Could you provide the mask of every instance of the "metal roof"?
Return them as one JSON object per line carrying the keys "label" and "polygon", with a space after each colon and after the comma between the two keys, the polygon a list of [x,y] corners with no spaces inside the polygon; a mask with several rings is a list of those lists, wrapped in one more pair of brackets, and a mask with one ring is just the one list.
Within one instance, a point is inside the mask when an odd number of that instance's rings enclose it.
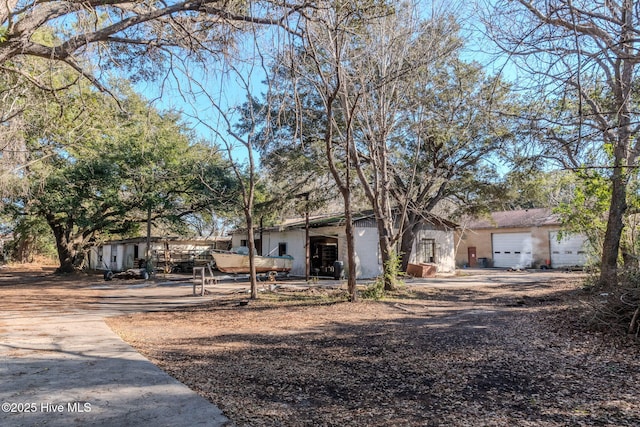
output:
{"label": "metal roof", "polygon": [[[345,218],[344,214],[332,213],[333,214],[314,215],[309,217],[309,227],[314,228],[329,226],[344,226],[345,222]],[[265,227],[263,231],[282,231],[288,229],[304,228],[306,223],[305,217],[289,218],[274,227]],[[438,217],[432,214],[425,214],[424,221],[434,225],[452,229],[458,227],[458,225],[450,221]],[[358,212],[353,214],[353,221],[355,222],[367,219],[374,219],[375,216],[372,210]]]}

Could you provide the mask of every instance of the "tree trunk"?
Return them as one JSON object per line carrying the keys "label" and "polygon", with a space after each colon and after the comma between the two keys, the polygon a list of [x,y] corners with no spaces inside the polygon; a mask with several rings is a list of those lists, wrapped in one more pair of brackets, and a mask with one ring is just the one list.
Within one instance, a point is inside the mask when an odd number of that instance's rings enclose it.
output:
{"label": "tree trunk", "polygon": [[78,252],[76,246],[69,237],[69,233],[64,227],[50,224],[54,234],[58,256],[60,264],[56,271],[58,273],[71,273],[76,271],[75,265]]}
{"label": "tree trunk", "polygon": [[[308,202],[305,209],[305,280],[308,281],[310,280],[311,255],[310,250],[310,231]],[[308,201],[309,192],[306,196]]]}
{"label": "tree trunk", "polygon": [[255,257],[256,253],[255,246],[255,237],[253,227],[252,215],[250,210],[245,210],[246,221],[247,225],[247,235],[249,255],[249,276],[250,274],[251,299],[257,299],[257,281],[256,274]]}
{"label": "tree trunk", "polygon": [[343,194],[345,205],[345,232],[347,247],[347,266],[348,276],[347,281],[349,297],[351,302],[355,302],[357,300],[356,275],[357,274],[356,269],[355,244],[353,219],[350,202],[350,192],[348,189]]}
{"label": "tree trunk", "polygon": [[[615,80],[614,90],[616,102],[618,133],[613,142],[614,169],[611,179],[612,185],[611,198],[607,226],[604,238],[601,266],[601,272],[599,280],[600,285],[607,285],[616,286],[618,282],[617,277],[617,270],[620,242],[624,225],[624,217],[628,207],[626,197],[629,180],[629,171],[625,168],[635,163],[637,158],[632,154],[631,111],[630,101],[631,102],[634,73],[634,64],[631,59],[625,58],[621,61],[620,73]],[[620,38],[625,41],[621,46],[630,57],[635,53],[630,41],[635,37],[631,30],[632,26],[633,2],[624,2],[624,10],[622,15],[626,21]]]}
{"label": "tree trunk", "polygon": [[12,257],[17,261],[21,263],[26,263],[32,261],[34,248],[33,245],[33,238],[26,234],[22,234],[19,239],[18,244]]}
{"label": "tree trunk", "polygon": [[410,258],[412,254],[413,246],[413,242],[415,238],[415,235],[411,229],[405,229],[402,235],[400,248],[401,252],[401,265],[402,271],[406,272],[408,268]]}
{"label": "tree trunk", "polygon": [[408,213],[404,221],[403,228],[403,233],[401,237],[401,245],[400,249],[402,258],[402,271],[406,272],[407,270],[412,253],[418,226],[415,219],[415,215],[411,213]]}
{"label": "tree trunk", "polygon": [[603,243],[603,247],[601,263],[601,271],[599,279],[600,285],[617,285],[617,270],[620,242],[624,226],[623,219],[627,208],[626,197],[626,183],[625,172],[618,166],[614,171],[612,179],[612,192],[607,225]]}
{"label": "tree trunk", "polygon": [[391,260],[391,253],[393,249],[391,244],[391,240],[388,233],[385,222],[376,218],[379,241],[379,245],[381,260],[383,268],[384,287],[385,291],[391,291],[395,289],[395,278],[388,275],[389,264]]}

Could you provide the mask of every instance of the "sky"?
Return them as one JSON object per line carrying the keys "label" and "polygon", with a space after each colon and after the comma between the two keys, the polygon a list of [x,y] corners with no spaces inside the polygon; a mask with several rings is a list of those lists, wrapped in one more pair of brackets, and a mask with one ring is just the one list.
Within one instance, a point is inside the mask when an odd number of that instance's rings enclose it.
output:
{"label": "sky", "polygon": [[[140,82],[135,88],[161,110],[174,110],[182,112],[184,121],[194,129],[198,137],[223,148],[229,143],[233,148],[232,155],[235,161],[243,162],[247,159],[246,147],[240,144],[226,132],[228,125],[223,118],[222,111],[232,123],[238,116],[232,110],[245,103],[248,97],[247,86],[252,95],[260,95],[265,89],[262,83],[265,75],[260,68],[245,63],[237,64],[232,67],[222,62],[213,62],[204,67],[200,64],[185,62],[173,69],[170,75],[159,84],[158,82]],[[254,59],[253,49],[249,46],[243,49],[245,55]]]}
{"label": "sky", "polygon": [[[199,137],[223,147],[226,142],[234,145],[233,154],[234,159],[243,162],[247,155],[245,146],[239,146],[225,131],[227,125],[212,103],[216,103],[221,110],[227,113],[247,100],[247,84],[254,96],[261,96],[266,90],[263,84],[265,74],[259,65],[261,60],[269,61],[257,54],[254,40],[249,37],[239,43],[236,54],[244,56],[246,63],[235,70],[223,62],[212,61],[207,70],[197,63],[184,62],[174,69],[171,75],[160,84],[156,82],[141,82],[135,87],[147,98],[154,101],[154,105],[160,109],[181,111],[186,122],[191,125]],[[423,10],[424,16],[440,12],[444,8],[458,16],[462,27],[461,34],[466,40],[462,55],[464,60],[481,62],[489,73],[501,73],[506,80],[514,80],[517,76],[515,68],[489,51],[490,45],[484,35],[484,31],[473,5],[464,1],[453,1],[437,0],[433,3],[424,2]],[[271,46],[279,42],[273,34],[266,34],[262,41]],[[235,120],[231,113],[228,118]]]}

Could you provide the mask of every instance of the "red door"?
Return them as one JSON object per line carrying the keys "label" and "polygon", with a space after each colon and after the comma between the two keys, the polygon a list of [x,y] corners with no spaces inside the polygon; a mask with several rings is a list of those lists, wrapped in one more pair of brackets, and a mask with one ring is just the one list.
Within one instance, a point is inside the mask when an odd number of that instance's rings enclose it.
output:
{"label": "red door", "polygon": [[469,247],[468,250],[468,264],[470,268],[478,267],[477,266],[477,265],[476,247]]}

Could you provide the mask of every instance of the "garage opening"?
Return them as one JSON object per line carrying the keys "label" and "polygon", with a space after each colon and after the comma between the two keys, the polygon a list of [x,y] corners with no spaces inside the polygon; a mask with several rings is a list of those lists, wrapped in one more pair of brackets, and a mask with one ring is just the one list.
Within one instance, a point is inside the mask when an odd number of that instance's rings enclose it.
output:
{"label": "garage opening", "polygon": [[334,262],[338,260],[338,239],[324,236],[310,237],[311,271],[312,276],[334,276]]}
{"label": "garage opening", "polygon": [[583,235],[577,234],[565,235],[562,239],[558,240],[559,234],[556,230],[549,233],[551,265],[553,268],[582,267],[586,265],[588,256],[587,251],[587,238]]}
{"label": "garage opening", "polygon": [[530,233],[496,233],[492,235],[493,257],[493,266],[503,268],[530,268],[532,263],[532,239]]}

